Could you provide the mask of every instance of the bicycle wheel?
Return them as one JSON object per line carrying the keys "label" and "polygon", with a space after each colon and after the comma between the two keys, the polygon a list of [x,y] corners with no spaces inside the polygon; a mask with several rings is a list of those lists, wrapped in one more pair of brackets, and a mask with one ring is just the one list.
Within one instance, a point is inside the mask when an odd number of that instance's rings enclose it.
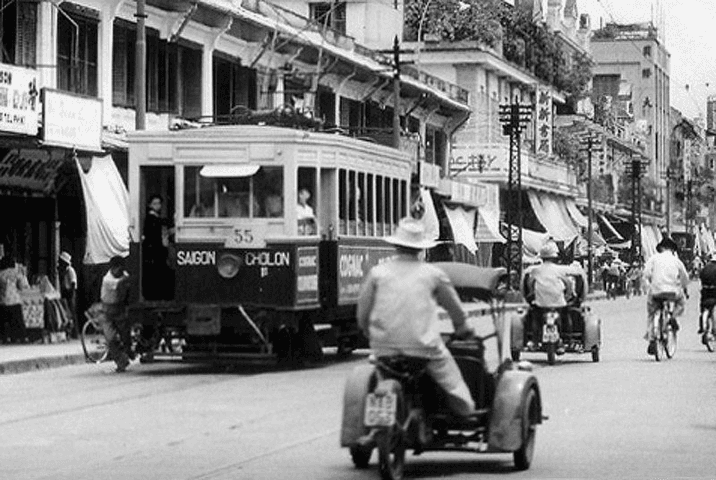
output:
{"label": "bicycle wheel", "polygon": [[674,356],[676,349],[677,337],[676,332],[674,328],[673,321],[674,320],[670,311],[665,320],[668,319],[662,326],[661,339],[661,343],[663,343],[663,347],[666,357],[670,359]]}
{"label": "bicycle wheel", "polygon": [[655,344],[654,355],[656,362],[660,361],[666,357],[666,353],[664,347],[664,343],[662,338],[662,334],[665,315],[667,314],[664,308],[661,311],[657,313],[654,322],[654,326],[655,330],[654,335],[654,342]]}
{"label": "bicycle wheel", "polygon": [[81,342],[85,356],[88,362],[100,363],[106,360],[108,356],[109,350],[106,339],[101,328],[95,322],[90,320],[85,323],[81,332]]}
{"label": "bicycle wheel", "polygon": [[705,331],[702,336],[702,342],[706,347],[709,352],[713,352],[716,348],[716,333],[714,330],[714,320],[711,314],[709,314],[705,323]]}

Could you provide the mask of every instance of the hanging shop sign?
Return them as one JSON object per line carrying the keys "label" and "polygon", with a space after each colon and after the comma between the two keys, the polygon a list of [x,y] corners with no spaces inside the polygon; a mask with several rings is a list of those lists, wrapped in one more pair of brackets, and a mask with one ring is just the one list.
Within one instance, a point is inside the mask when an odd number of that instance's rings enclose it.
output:
{"label": "hanging shop sign", "polygon": [[44,88],[43,93],[43,142],[47,145],[78,149],[82,151],[101,152],[102,116],[102,101],[96,98],[77,95]]}
{"label": "hanging shop sign", "polygon": [[0,63],[0,131],[18,134],[37,135],[38,123],[37,101],[38,97],[37,82],[37,72],[34,70]]}
{"label": "hanging shop sign", "polygon": [[538,154],[551,155],[553,150],[553,109],[552,98],[550,88],[539,87],[537,91],[536,106],[536,127],[535,131],[536,139],[536,150]]}
{"label": "hanging shop sign", "polygon": [[480,207],[486,205],[488,198],[488,192],[486,184],[474,182],[467,183],[449,179],[441,179],[439,188],[438,189],[439,193],[449,196],[451,201],[473,207]]}

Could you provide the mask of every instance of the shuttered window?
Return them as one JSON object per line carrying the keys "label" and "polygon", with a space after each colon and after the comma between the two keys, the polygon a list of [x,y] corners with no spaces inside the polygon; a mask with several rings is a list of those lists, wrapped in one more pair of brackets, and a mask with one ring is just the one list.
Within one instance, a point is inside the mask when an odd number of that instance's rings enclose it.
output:
{"label": "shuttered window", "polygon": [[183,117],[190,119],[198,119],[201,115],[201,90],[202,52],[199,50],[179,45],[179,57],[181,76],[181,105],[178,113]]}
{"label": "shuttered window", "polygon": [[[58,89],[91,96],[97,96],[98,89],[97,70],[98,20],[74,13],[70,3],[67,8],[71,10],[58,15],[57,42],[57,81]],[[60,8],[65,9],[64,3]]]}
{"label": "shuttered window", "polygon": [[36,66],[37,30],[37,3],[25,2],[18,2],[14,0],[0,0],[0,62],[31,67]]}

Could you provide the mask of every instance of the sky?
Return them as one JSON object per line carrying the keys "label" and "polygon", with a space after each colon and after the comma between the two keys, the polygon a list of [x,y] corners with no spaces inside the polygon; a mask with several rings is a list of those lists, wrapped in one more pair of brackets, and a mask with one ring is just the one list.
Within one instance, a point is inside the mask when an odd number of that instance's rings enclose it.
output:
{"label": "sky", "polygon": [[665,44],[671,55],[671,104],[689,118],[694,118],[700,114],[705,118],[707,96],[716,94],[716,0],[578,0],[579,13],[589,13],[593,29],[599,28],[601,18],[604,23],[615,20],[620,23],[632,23],[648,21],[653,19],[655,25],[664,24]]}

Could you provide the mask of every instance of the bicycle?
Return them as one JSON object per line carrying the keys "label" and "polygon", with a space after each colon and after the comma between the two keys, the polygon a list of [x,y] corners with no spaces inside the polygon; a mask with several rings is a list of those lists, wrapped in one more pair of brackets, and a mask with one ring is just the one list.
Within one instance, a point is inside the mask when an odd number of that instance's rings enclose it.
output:
{"label": "bicycle", "polygon": [[675,308],[675,303],[677,296],[675,293],[664,293],[653,296],[655,301],[660,303],[659,309],[654,315],[652,323],[652,327],[654,330],[654,346],[653,351],[650,344],[650,354],[654,355],[656,361],[673,358],[676,350],[677,336],[677,324],[673,313]]}
{"label": "bicycle", "polygon": [[714,320],[714,309],[716,305],[713,305],[709,308],[707,308],[701,313],[702,317],[702,322],[704,329],[701,340],[709,352],[713,352],[716,348],[716,323]]}

